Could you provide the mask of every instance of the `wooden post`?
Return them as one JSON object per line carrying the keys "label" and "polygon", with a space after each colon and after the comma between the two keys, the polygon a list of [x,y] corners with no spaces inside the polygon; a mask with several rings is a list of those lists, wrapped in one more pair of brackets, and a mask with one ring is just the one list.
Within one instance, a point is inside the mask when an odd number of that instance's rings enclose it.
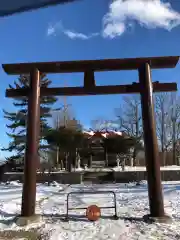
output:
{"label": "wooden post", "polygon": [[40,109],[40,75],[38,70],[34,69],[30,74],[30,87],[28,105],[28,115],[26,145],[25,157],[24,176],[24,181],[22,198],[22,202],[21,215],[25,217],[33,216],[35,214],[36,192],[36,173],[38,158],[39,137],[40,123],[40,115],[39,117]]}
{"label": "wooden post", "polygon": [[158,145],[156,133],[156,128],[154,116],[153,92],[153,88],[151,78],[151,74],[150,67],[148,63],[144,63],[139,69],[140,92],[141,96],[142,115],[143,123],[144,137],[145,155],[147,172],[148,182],[149,206],[150,204],[150,217],[164,217],[164,205],[163,200],[161,180],[160,163]]}

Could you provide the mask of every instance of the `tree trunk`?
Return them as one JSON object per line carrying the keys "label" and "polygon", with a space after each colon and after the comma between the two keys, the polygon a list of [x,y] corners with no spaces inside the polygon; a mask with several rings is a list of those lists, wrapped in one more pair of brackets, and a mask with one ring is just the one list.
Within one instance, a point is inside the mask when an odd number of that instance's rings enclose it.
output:
{"label": "tree trunk", "polygon": [[68,153],[65,153],[65,170],[68,171]]}
{"label": "tree trunk", "polygon": [[62,159],[60,161],[60,167],[62,171],[64,167],[64,163]]}
{"label": "tree trunk", "polygon": [[163,148],[162,157],[162,164],[160,161],[160,167],[161,165],[164,166],[166,165],[166,153]]}
{"label": "tree trunk", "polygon": [[173,165],[179,165],[177,164],[176,153],[176,123],[174,118],[173,121]]}
{"label": "tree trunk", "polygon": [[92,166],[92,157],[93,159],[92,155],[90,155],[88,161],[88,168],[91,168]]}
{"label": "tree trunk", "polygon": [[162,103],[162,105],[161,110],[162,108],[161,117],[161,144],[162,158],[162,165],[165,165],[165,156],[164,145],[165,145],[164,142],[165,142],[164,139],[165,141],[164,136],[164,127],[165,123],[164,114],[164,103]]}
{"label": "tree trunk", "polygon": [[104,156],[105,162],[105,166],[108,167],[108,155],[106,149],[104,147]]}
{"label": "tree trunk", "polygon": [[55,166],[58,170],[59,164],[59,147],[57,145],[56,154],[56,166]]}
{"label": "tree trunk", "polygon": [[[136,132],[136,141],[138,139],[139,135],[139,113],[138,104],[136,104],[136,110],[135,114],[136,120],[135,124]],[[135,145],[133,153],[133,166],[136,166],[136,161],[137,149]]]}
{"label": "tree trunk", "polygon": [[69,154],[68,159],[67,166],[67,170],[68,172],[72,172],[72,158],[71,154]]}
{"label": "tree trunk", "polygon": [[137,154],[136,148],[134,148],[133,153],[133,167],[136,166],[136,152]]}
{"label": "tree trunk", "polygon": [[122,169],[122,171],[125,171],[125,158],[123,157],[121,165]]}

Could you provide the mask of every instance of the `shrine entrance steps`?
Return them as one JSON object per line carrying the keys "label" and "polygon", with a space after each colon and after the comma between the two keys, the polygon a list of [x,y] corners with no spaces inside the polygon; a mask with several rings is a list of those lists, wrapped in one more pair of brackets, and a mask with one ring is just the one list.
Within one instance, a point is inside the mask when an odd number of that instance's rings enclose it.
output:
{"label": "shrine entrance steps", "polygon": [[96,184],[101,183],[106,183],[110,182],[110,183],[114,182],[114,176],[112,171],[108,172],[98,171],[94,172],[90,171],[92,172],[86,172],[84,173],[83,182]]}
{"label": "shrine entrance steps", "polygon": [[92,161],[92,168],[96,168],[94,169],[99,168],[104,168],[105,166],[105,161],[103,160],[101,161]]}

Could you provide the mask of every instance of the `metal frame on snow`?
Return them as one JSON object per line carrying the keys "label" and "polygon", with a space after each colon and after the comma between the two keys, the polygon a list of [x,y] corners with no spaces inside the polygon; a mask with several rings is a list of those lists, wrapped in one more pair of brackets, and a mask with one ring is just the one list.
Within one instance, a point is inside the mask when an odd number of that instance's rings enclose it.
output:
{"label": "metal frame on snow", "polygon": [[110,209],[114,208],[115,213],[113,217],[117,220],[118,218],[117,214],[117,210],[116,195],[114,191],[92,191],[94,192],[88,191],[82,191],[78,192],[71,192],[67,194],[67,202],[66,215],[65,220],[69,221],[69,210],[85,210],[88,208],[86,207],[77,207],[75,208],[69,207],[69,196],[71,195],[75,195],[75,194],[79,195],[84,194],[108,194],[108,193],[113,195],[114,201],[114,205],[112,206],[103,207],[99,206],[101,209]]}

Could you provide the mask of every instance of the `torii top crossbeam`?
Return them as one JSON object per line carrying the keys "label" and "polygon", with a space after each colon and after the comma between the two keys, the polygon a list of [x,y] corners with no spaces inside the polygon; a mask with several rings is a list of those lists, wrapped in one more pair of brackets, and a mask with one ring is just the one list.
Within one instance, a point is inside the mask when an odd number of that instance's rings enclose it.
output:
{"label": "torii top crossbeam", "polygon": [[71,2],[77,1],[79,0],[23,0],[5,0],[7,1],[3,1],[3,2],[0,6],[0,17],[3,17],[19,13],[38,9],[50,6],[58,5],[59,4],[63,4]]}
{"label": "torii top crossbeam", "polygon": [[153,69],[170,68],[174,68],[178,62],[180,56],[166,56],[164,57],[158,57],[138,58],[116,59],[91,60],[72,61],[54,62],[27,63],[4,64],[2,66],[5,72],[8,74],[16,75],[17,74],[25,74],[30,73],[33,69],[37,69],[41,72],[46,73],[64,73],[81,72],[85,72],[89,70],[92,71],[104,71],[127,70],[135,70],[139,68],[143,63],[149,63],[152,70]]}

